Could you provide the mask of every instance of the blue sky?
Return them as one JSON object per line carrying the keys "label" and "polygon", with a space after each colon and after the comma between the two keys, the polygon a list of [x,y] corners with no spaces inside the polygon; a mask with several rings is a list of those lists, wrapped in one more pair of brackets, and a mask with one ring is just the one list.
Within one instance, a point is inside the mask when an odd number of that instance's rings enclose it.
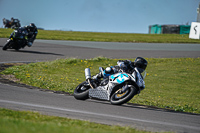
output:
{"label": "blue sky", "polygon": [[196,22],[197,16],[197,8],[200,2],[200,0],[0,0],[0,27],[2,27],[3,23],[2,19],[5,18],[10,19],[11,17],[18,18],[23,26],[33,22],[39,27],[49,30],[64,30],[81,31],[104,32],[134,33],[148,33],[148,26],[156,24],[184,24],[194,22]]}

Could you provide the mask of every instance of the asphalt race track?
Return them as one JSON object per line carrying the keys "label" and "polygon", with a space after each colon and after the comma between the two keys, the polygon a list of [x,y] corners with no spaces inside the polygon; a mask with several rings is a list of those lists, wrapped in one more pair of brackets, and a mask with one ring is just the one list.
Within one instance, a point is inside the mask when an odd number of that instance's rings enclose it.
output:
{"label": "asphalt race track", "polygon": [[[200,115],[186,113],[182,113],[150,107],[129,104],[125,104],[121,106],[115,106],[106,101],[100,101],[91,99],[83,101],[76,100],[73,96],[53,93],[49,91],[43,91],[39,89],[30,89],[30,87],[6,84],[7,83],[0,83],[0,107],[19,110],[25,110],[38,111],[44,114],[66,117],[72,118],[113,125],[123,125],[130,126],[151,131],[169,131],[199,133],[200,131]],[[98,42],[63,41],[36,40],[31,48],[26,47],[26,48],[18,51],[12,50],[4,51],[0,49],[0,63],[17,62],[32,62],[52,60],[63,58],[93,58],[98,56],[102,56],[112,58],[133,58],[140,56],[151,58],[166,58],[187,57],[196,58],[200,57],[200,44],[148,44],[144,43],[140,44],[136,43],[120,43]],[[0,48],[2,48],[7,39],[0,38]]]}
{"label": "asphalt race track", "polygon": [[[127,43],[93,42],[70,41],[56,41],[50,40],[52,41],[42,40],[36,40],[31,48],[26,47],[24,49],[17,51],[13,50],[1,51],[0,54],[0,62],[19,61],[25,61],[29,62],[42,61],[53,60],[61,58],[87,58],[87,59],[96,57],[101,56],[111,58],[134,58],[138,56],[146,57],[151,58],[167,58],[188,57],[195,58],[200,57],[200,44],[158,44],[136,43]],[[0,38],[0,48],[2,48],[6,41],[5,39]]]}

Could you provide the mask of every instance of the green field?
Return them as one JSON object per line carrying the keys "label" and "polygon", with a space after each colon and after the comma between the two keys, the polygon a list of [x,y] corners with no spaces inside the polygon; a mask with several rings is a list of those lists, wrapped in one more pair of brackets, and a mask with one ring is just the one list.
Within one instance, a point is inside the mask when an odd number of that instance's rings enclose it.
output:
{"label": "green field", "polygon": [[[39,30],[38,32],[37,39],[57,40],[61,40],[88,41],[94,41],[113,42],[134,42],[153,43],[196,43],[200,44],[200,40],[196,39],[189,39],[189,35],[187,34],[179,35],[181,34],[144,34],[124,33],[111,33],[91,32],[84,32],[64,31],[57,31],[43,30]],[[14,29],[6,29],[0,28],[0,38],[8,38],[13,30]]]}
{"label": "green field", "polygon": [[[147,69],[147,75],[145,79],[146,87],[141,93],[133,98],[130,102],[138,104],[153,106],[170,109],[183,112],[200,113],[200,91],[199,87],[200,83],[199,76],[200,78],[200,58],[163,58],[159,59],[151,58],[146,58],[149,63]],[[45,62],[32,63],[30,64],[11,67],[5,70],[2,74],[6,74],[15,75],[16,78],[21,80],[18,81],[29,85],[51,90],[68,92],[72,94],[76,86],[81,82],[85,81],[84,70],[86,68],[90,68],[92,75],[98,73],[98,69],[101,65],[103,67],[116,65],[117,59],[111,59],[100,57],[88,60],[76,59],[62,59],[53,61]],[[134,61],[134,59],[130,59],[130,60]]]}
{"label": "green field", "polygon": [[132,128],[128,127],[112,126],[94,123],[87,121],[76,120],[65,118],[50,116],[41,115],[41,114],[35,112],[15,111],[11,110],[3,109],[0,108],[0,126],[1,124],[0,132],[3,133],[65,133],[63,132],[72,133],[122,133],[120,132],[127,133],[146,133],[148,132],[136,130]]}

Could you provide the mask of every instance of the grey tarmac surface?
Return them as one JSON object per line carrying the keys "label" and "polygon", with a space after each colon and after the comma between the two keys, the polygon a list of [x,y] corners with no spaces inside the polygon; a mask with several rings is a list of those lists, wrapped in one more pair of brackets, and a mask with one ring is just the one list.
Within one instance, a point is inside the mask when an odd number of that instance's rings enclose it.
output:
{"label": "grey tarmac surface", "polygon": [[[121,106],[115,106],[106,101],[100,101],[91,99],[83,101],[76,100],[73,96],[57,94],[50,92],[45,92],[38,89],[29,89],[25,86],[11,85],[3,83],[0,83],[0,107],[19,110],[29,110],[42,112],[43,114],[59,116],[72,118],[113,125],[124,125],[152,131],[170,131],[183,132],[200,133],[200,115],[176,112],[137,105],[131,104],[125,104]],[[128,48],[129,50],[125,49],[121,50],[117,49],[118,45],[114,47],[114,50],[110,49],[111,45],[110,43],[102,43],[106,46],[102,48],[97,48],[100,44],[96,42],[92,43],[81,42],[59,41],[55,45],[56,41],[45,42],[41,42],[45,40],[36,40],[33,47],[24,49],[19,51],[9,50],[0,52],[0,62],[26,62],[41,61],[52,60],[60,58],[76,57],[77,58],[91,58],[101,56],[112,58],[133,58],[137,56],[150,57],[157,57],[155,58],[164,57],[199,57],[199,46],[195,45],[191,45],[191,49],[187,48],[182,51],[174,48],[171,50],[156,50],[156,48],[149,50],[146,49],[142,50],[136,50]],[[0,46],[1,48],[7,39],[0,39]],[[77,46],[85,43],[88,45],[98,45],[96,46],[81,46]],[[149,44],[143,44],[143,48]],[[109,44],[108,48],[105,47]],[[128,44],[124,44],[124,46]]]}
{"label": "grey tarmac surface", "polygon": [[[119,58],[123,59],[128,58],[134,58],[138,56],[146,57],[151,58],[169,58],[188,57],[195,58],[200,57],[200,44],[158,44],[136,43],[121,43],[99,42],[92,42],[72,41],[68,41],[40,40],[36,40],[32,47],[24,47],[26,48],[21,50],[17,51],[10,49],[6,51],[1,50],[0,55],[0,62],[7,62],[11,61],[15,62],[24,61],[30,62],[41,61],[53,60],[63,58],[79,58],[83,59],[87,58],[87,59],[96,57],[101,56],[111,58]],[[0,38],[0,48],[2,48],[5,43],[7,39],[5,38]]]}

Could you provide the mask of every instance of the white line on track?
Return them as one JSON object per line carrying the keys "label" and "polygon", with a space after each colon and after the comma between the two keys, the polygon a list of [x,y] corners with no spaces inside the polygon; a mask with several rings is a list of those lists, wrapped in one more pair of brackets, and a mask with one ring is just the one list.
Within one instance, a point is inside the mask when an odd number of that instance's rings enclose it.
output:
{"label": "white line on track", "polygon": [[95,113],[93,112],[84,111],[69,109],[56,107],[43,105],[34,104],[21,102],[12,101],[4,100],[0,100],[0,103],[5,103],[19,105],[35,107],[50,109],[56,110],[69,112],[85,114],[90,115],[92,115],[106,117],[122,119],[133,121],[149,123],[154,124],[166,125],[171,126],[185,128],[191,129],[200,130],[200,127],[189,126],[187,125],[183,125],[172,123],[165,122],[159,121],[147,120],[131,118],[114,115],[106,114]]}

